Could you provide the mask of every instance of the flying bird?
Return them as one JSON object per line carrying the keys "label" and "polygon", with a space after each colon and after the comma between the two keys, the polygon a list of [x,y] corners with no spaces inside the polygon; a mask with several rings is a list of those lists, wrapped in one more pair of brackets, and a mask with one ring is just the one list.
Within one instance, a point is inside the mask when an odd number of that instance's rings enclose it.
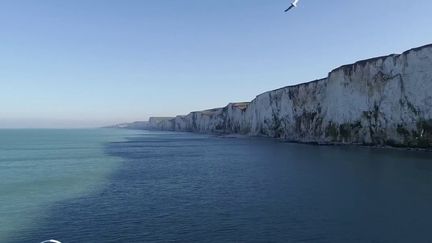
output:
{"label": "flying bird", "polygon": [[297,5],[299,1],[300,0],[294,0],[294,1],[289,8],[288,8],[284,11],[287,12],[293,8],[297,7]]}

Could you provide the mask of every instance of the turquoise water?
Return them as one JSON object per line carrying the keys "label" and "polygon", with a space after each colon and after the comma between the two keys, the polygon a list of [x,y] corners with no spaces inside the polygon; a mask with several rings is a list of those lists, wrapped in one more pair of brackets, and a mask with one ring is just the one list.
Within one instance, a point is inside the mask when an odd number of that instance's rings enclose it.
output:
{"label": "turquoise water", "polygon": [[236,139],[196,134],[95,129],[91,130],[0,130],[0,243],[33,243],[52,238],[68,243],[83,242],[350,242],[431,242],[432,194],[432,153],[353,147],[329,147],[285,143],[268,139]]}
{"label": "turquoise water", "polygon": [[55,203],[88,194],[103,186],[107,181],[110,174],[118,168],[121,160],[115,157],[107,156],[104,151],[106,144],[110,142],[121,141],[127,136],[135,136],[138,132],[122,130],[95,129],[91,130],[0,130],[0,242],[6,242],[13,239],[22,231],[38,227],[48,212],[50,206]]}

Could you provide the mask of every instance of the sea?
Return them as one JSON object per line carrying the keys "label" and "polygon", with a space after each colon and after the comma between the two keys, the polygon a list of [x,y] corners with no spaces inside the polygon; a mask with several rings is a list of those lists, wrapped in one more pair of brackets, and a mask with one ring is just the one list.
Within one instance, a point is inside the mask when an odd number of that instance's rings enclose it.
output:
{"label": "sea", "polygon": [[44,240],[55,239],[64,243],[85,242],[432,242],[432,153],[428,152],[351,146],[319,146],[289,143],[265,138],[239,138],[183,133],[111,129],[23,129],[19,130],[0,130],[0,243],[38,243]]}

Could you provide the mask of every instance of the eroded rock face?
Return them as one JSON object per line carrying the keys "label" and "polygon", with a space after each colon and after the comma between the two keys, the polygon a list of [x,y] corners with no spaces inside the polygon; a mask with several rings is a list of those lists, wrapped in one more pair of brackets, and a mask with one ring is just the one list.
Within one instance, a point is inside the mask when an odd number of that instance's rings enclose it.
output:
{"label": "eroded rock face", "polygon": [[362,144],[419,147],[432,147],[432,44],[407,51],[400,55],[393,55],[371,59],[340,67],[330,72],[327,78],[263,93],[250,102],[229,104],[227,107],[191,113],[185,116],[180,116],[148,123],[153,129],[223,134],[245,134],[255,136],[265,136],[300,142]]}

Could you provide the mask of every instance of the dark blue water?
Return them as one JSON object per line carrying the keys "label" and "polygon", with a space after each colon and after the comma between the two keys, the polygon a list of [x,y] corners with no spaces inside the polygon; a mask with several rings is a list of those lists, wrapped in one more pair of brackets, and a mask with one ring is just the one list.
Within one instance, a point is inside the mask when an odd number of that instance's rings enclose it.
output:
{"label": "dark blue water", "polygon": [[234,139],[190,134],[168,133],[146,133],[123,141],[104,144],[105,157],[120,159],[121,163],[112,173],[103,187],[83,196],[61,201],[51,205],[45,214],[38,220],[37,227],[22,230],[10,242],[38,242],[45,239],[55,238],[64,242],[432,242],[432,153],[346,147],[324,147],[284,143],[263,139]]}

